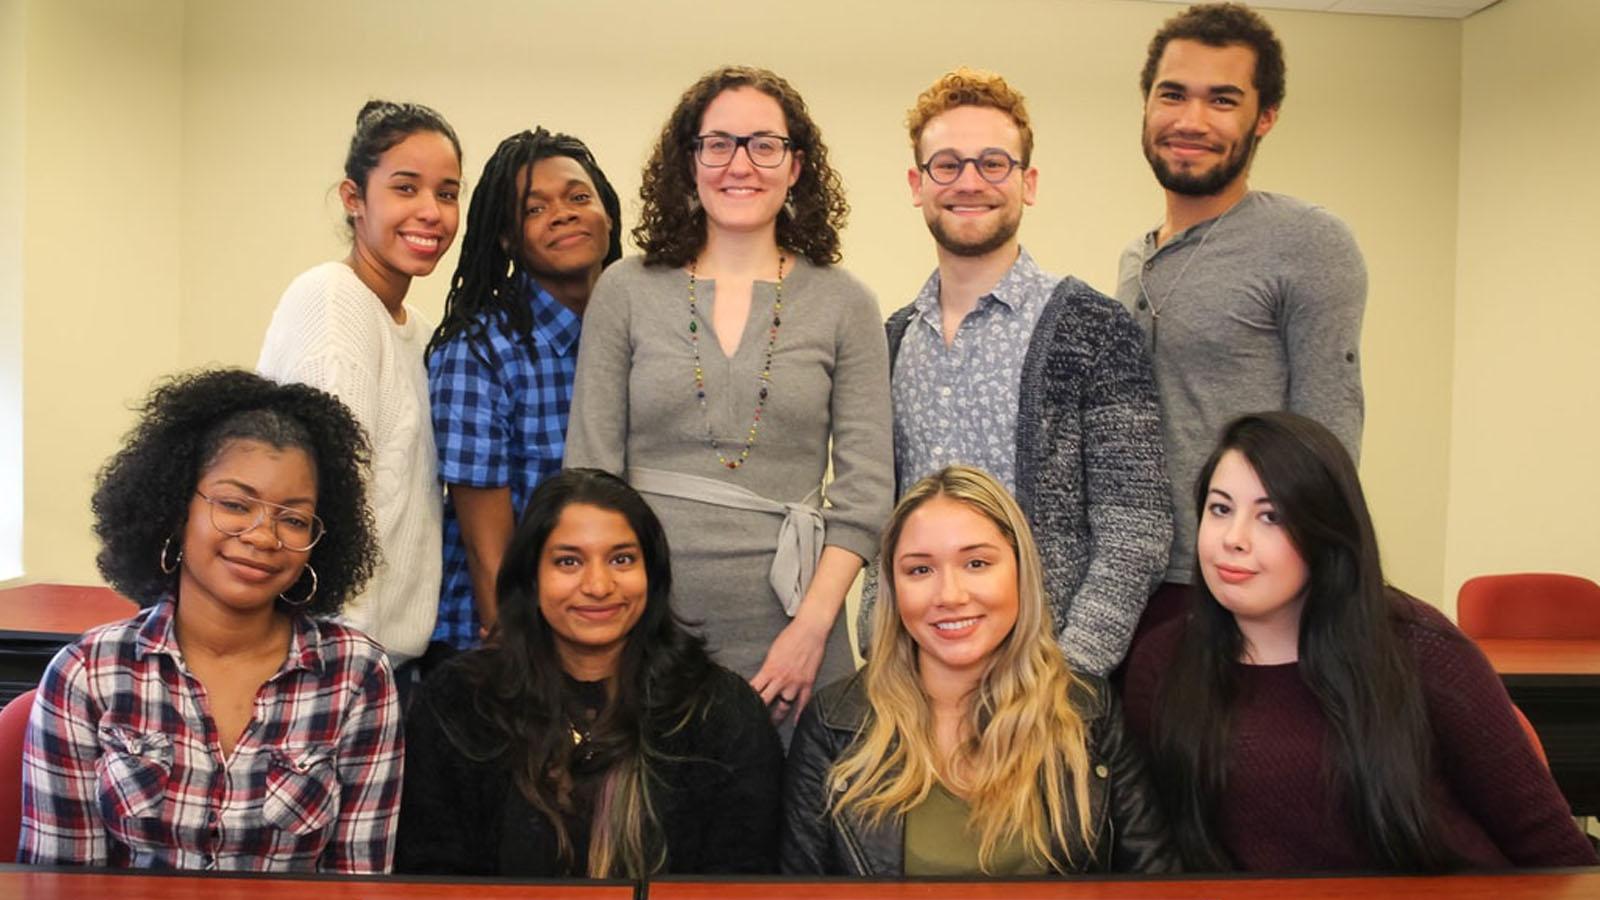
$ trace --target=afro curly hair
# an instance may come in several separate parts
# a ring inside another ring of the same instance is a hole
[[[318,572],[318,589],[311,604],[298,609],[312,615],[334,614],[366,583],[377,563],[376,529],[365,499],[364,476],[371,462],[365,432],[344,405],[332,395],[302,384],[279,384],[248,372],[237,370],[209,370],[178,375],[156,386],[140,409],[141,419],[99,474],[92,502],[95,532],[103,545],[96,559],[101,573],[115,589],[146,607],[176,592],[176,576],[162,571],[160,562],[167,543],[185,524],[190,501],[202,474],[232,440],[257,440],[281,449],[293,447],[307,452],[315,470],[318,495],[317,512],[325,524],[325,534],[312,550],[309,562]]]

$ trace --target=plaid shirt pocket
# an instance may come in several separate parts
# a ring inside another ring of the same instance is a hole
[[[269,825],[298,836],[310,835],[328,828],[338,810],[339,794],[333,747],[281,747],[272,749],[266,782],[263,815]]]
[[[164,845],[170,842],[167,825],[161,815],[174,760],[174,750],[170,735],[158,732],[145,732],[121,725],[104,725],[99,730],[102,752],[96,762],[101,816],[108,831],[119,840],[130,846]]]

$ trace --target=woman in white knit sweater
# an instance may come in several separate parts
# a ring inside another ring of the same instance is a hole
[[[404,302],[412,277],[430,274],[449,247],[457,230],[461,181],[461,147],[452,129],[438,113],[422,105],[369,101],[358,114],[339,193],[353,237],[350,253],[343,261],[322,263],[297,277],[283,294],[263,343],[257,370],[274,380],[303,382],[340,397],[367,431],[374,453],[369,492],[383,561],[363,593],[345,605],[344,618],[382,643],[396,667],[423,654],[434,625],[440,585],[442,516],[423,351],[433,326]]]

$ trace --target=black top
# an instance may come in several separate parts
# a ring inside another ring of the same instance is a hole
[[[559,858],[555,833],[546,817],[527,802],[502,760],[471,760],[451,742],[451,735],[473,747],[487,742],[488,725],[476,711],[463,667],[454,661],[442,667],[421,686],[407,716],[405,774],[395,861],[396,872],[491,876],[558,877],[572,874]],[[653,738],[660,755],[652,762],[651,799],[667,849],[665,874],[768,873],[776,870],[783,752],[764,705],[744,680],[727,670],[713,665],[699,693],[706,701],[700,716],[672,734]],[[567,693],[580,709],[592,703],[594,686],[569,681]],[[588,806],[566,820],[570,832],[578,823],[586,831],[593,795]],[[588,835],[571,833],[580,860],[586,858]],[[585,773],[575,772],[580,788]]]

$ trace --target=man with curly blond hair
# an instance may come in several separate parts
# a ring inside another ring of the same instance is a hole
[[[1038,537],[1052,608],[1054,634],[1075,669],[1103,675],[1121,661],[1149,591],[1164,569],[1171,526],[1156,396],[1138,327],[1124,309],[1076,278],[1047,275],[1022,248],[1018,236],[1024,207],[1034,204],[1039,173],[1031,164],[1034,136],[1023,96],[996,74],[964,68],[947,73],[921,94],[907,117],[914,164],[907,172],[913,206],[920,208],[936,244],[938,267],[911,303],[889,319],[897,482],[902,489],[951,464],[975,465],[992,473],[1016,495]],[[864,595],[862,624],[876,599],[875,587]]]

